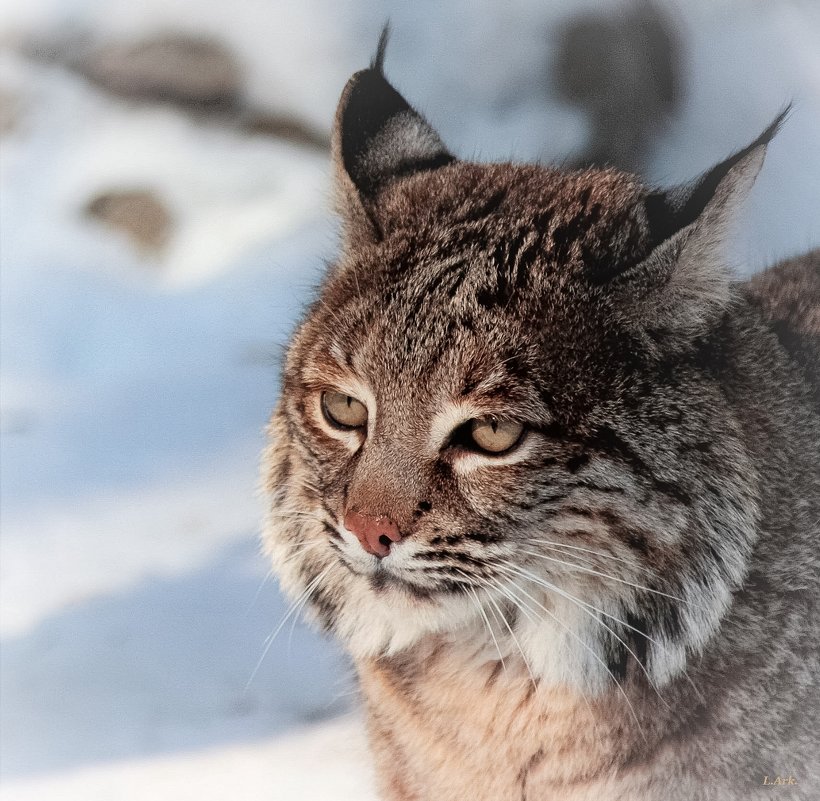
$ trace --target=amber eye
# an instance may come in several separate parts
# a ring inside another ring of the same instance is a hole
[[[365,405],[351,396],[333,391],[324,391],[321,397],[321,404],[324,415],[330,424],[344,429],[361,428],[366,424],[368,416]]]
[[[482,450],[497,454],[507,451],[517,444],[521,437],[524,428],[520,423],[499,419],[493,416],[480,418],[470,421],[470,434],[475,444]]]

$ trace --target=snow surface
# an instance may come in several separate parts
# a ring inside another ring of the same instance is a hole
[[[256,475],[264,422],[276,397],[279,350],[336,245],[336,227],[328,213],[329,167],[323,154],[214,125],[202,126],[168,108],[148,108],[113,100],[61,69],[32,63],[0,48],[0,88],[21,98],[21,120],[0,144],[0,514],[0,774],[3,799],[361,799],[373,797],[358,718],[324,721],[356,705],[348,663],[337,648],[297,623],[287,625],[265,655],[266,639],[287,611],[256,545],[261,510]],[[0,0],[0,43],[26,33],[80,30],[125,39],[168,28],[218,35],[242,57],[250,100],[328,130],[339,92],[350,73],[368,62],[382,22],[389,16],[395,29],[386,67],[390,78],[433,120],[452,149],[466,157],[562,160],[581,150],[585,119],[553,98],[546,75],[553,26],[575,8],[618,7],[619,2],[513,0],[502,7],[490,0],[404,3],[355,0],[284,2]],[[665,182],[684,181],[752,139],[790,98],[796,110],[771,148],[730,255],[744,273],[820,243],[820,5],[810,0],[774,4],[744,0],[668,2],[685,35],[687,95],[682,113],[656,147],[649,178]],[[83,206],[96,192],[121,185],[150,187],[167,203],[179,223],[166,255],[152,261],[82,215]]]
[[[31,801],[58,800],[142,801],[147,798],[180,801],[228,801],[232,799],[267,799],[274,801],[305,799],[312,801],[376,801],[360,719],[345,717],[308,730],[300,730],[286,738],[263,739],[239,746],[204,749],[151,759],[135,759],[113,764],[101,764],[75,769],[62,774],[23,780],[8,786],[2,797],[7,801]]]

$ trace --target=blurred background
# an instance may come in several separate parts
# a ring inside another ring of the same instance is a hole
[[[266,418],[276,399],[280,350],[338,242],[330,210],[329,133],[337,99],[349,75],[368,63],[386,18],[394,29],[385,67],[389,78],[438,128],[453,151],[466,158],[537,160],[565,164],[612,163],[665,185],[685,181],[753,139],[789,100],[795,111],[773,145],[728,254],[741,275],[820,244],[820,7],[818,0],[658,0],[654,3],[613,0],[418,0],[413,4],[372,0],[105,0],[0,0],[0,644],[0,790],[4,799],[153,799],[357,799],[373,798],[351,671],[337,648],[290,619],[272,644],[268,640],[287,610],[257,544],[262,505],[257,493],[257,467]]]

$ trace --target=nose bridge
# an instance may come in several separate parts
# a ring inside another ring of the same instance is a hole
[[[357,465],[347,494],[347,509],[392,519],[402,530],[411,518],[425,487],[423,464],[399,438],[377,436],[367,442]]]

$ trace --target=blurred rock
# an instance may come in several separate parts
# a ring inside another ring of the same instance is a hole
[[[129,98],[161,100],[209,109],[232,109],[242,102],[242,71],[233,54],[219,42],[209,39],[191,37],[180,33],[171,33],[133,43],[113,44],[94,49],[78,58],[72,66],[92,81],[108,91]]]
[[[70,27],[60,31],[58,36],[45,31],[40,31],[29,34],[18,33],[11,36],[7,44],[12,50],[16,50],[27,57],[37,62],[52,65],[70,64],[81,61],[93,49],[93,41],[91,33],[86,30],[74,27]]]
[[[613,14],[584,13],[571,19],[559,33],[558,54],[554,65],[556,88],[565,100],[584,109],[590,117],[592,135],[585,153],[578,161],[578,165],[610,165],[626,170],[640,172],[648,159],[652,142],[679,105],[681,90],[679,43],[669,20],[651,3],[639,3]]]
[[[241,126],[242,130],[251,135],[259,135],[282,139],[304,146],[325,150],[330,149],[330,139],[327,133],[316,130],[305,123],[291,116],[279,115],[259,110],[248,110],[243,118]]]
[[[0,86],[0,134],[8,134],[15,130],[19,125],[23,104],[21,97],[12,90]]]
[[[153,191],[146,189],[133,189],[131,190],[113,190],[102,193],[90,200],[86,206],[85,211],[91,217],[127,235],[142,253],[155,255],[162,251],[169,240],[173,225],[173,219],[167,208]]]
[[[292,115],[249,105],[244,96],[242,70],[238,61],[228,49],[216,40],[192,37],[180,32],[170,32],[134,43],[100,44],[91,33],[81,30],[71,30],[57,34],[42,34],[30,37],[18,37],[11,45],[24,56],[37,62],[71,70],[106,92],[135,102],[169,104],[201,123],[233,128],[245,134],[279,139],[304,147],[325,151],[330,147],[329,134]]]

